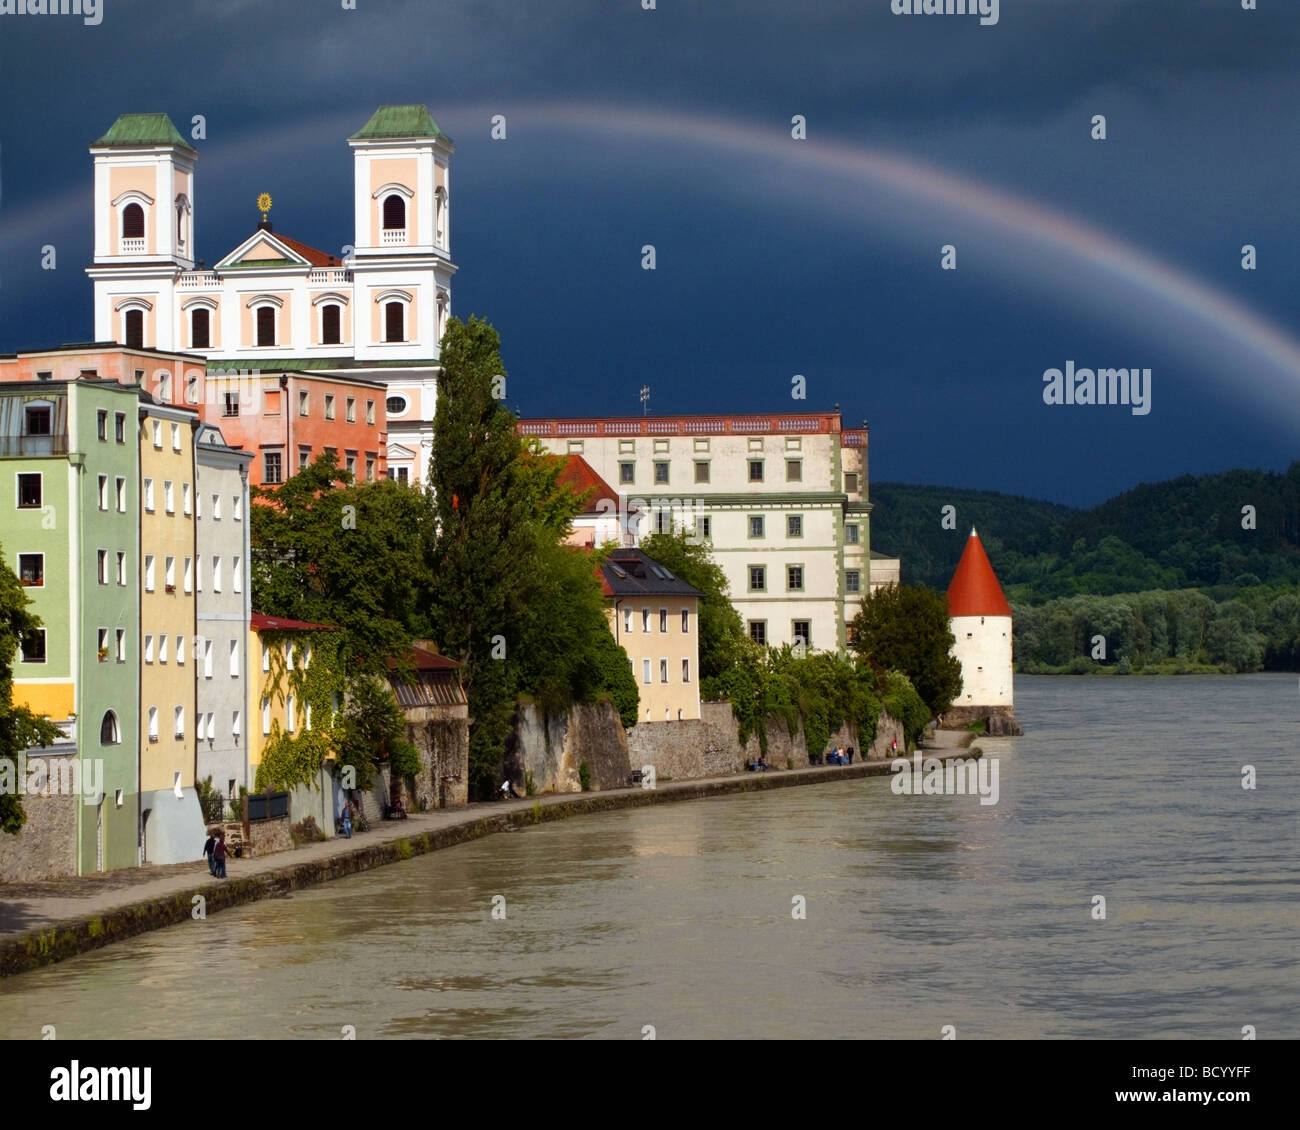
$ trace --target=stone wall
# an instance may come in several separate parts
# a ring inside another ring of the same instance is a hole
[[[469,739],[468,708],[464,706],[440,708],[407,708],[406,737],[416,748],[420,756],[421,770],[414,780],[407,782],[405,802],[409,810],[416,811],[468,804],[468,761]]]
[[[293,845],[290,829],[290,816],[284,816],[262,821],[249,822],[249,838],[253,856],[258,857],[277,852],[291,849]]]
[[[954,706],[944,713],[941,722],[941,729],[964,729],[970,724],[981,721],[986,721],[990,736],[1019,736],[1024,733],[1015,717],[1013,706]]]
[[[27,821],[18,835],[0,834],[0,883],[33,881],[76,875],[77,805],[82,801],[78,795],[26,795],[21,797]],[[94,823],[94,806],[87,813],[90,824]]]
[[[507,746],[502,773],[522,796],[527,775],[531,775],[536,793],[581,791],[579,764],[586,760],[590,773],[590,787],[593,791],[626,787],[631,770],[627,737],[612,703],[577,704],[561,715],[545,717],[534,703],[520,702],[515,727]]]

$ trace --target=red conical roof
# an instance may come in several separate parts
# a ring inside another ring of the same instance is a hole
[[[976,531],[973,528],[948,590],[950,616],[1012,616],[1012,610],[1008,604]]]

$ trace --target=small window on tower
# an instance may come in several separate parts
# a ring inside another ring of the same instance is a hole
[[[127,310],[125,314],[124,321],[125,339],[124,344],[129,348],[143,348],[144,340],[144,315],[142,310]]]
[[[404,342],[404,311],[402,303],[394,301],[385,304],[385,342]]]
[[[341,328],[340,307],[335,304],[330,304],[323,307],[322,312],[322,344],[341,344]]]
[[[122,211],[122,235],[124,239],[143,239],[145,234],[144,226],[144,215],[143,208],[137,203],[129,203]]]
[[[406,227],[405,219],[406,213],[405,201],[400,195],[393,193],[385,198],[383,208],[383,226],[385,230],[400,230]]]
[[[199,308],[192,311],[191,316],[191,348],[205,349],[210,347],[210,312],[204,308]]]

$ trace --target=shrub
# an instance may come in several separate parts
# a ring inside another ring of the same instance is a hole
[[[579,771],[579,779],[582,792],[590,791],[591,776],[589,764],[585,759],[580,762]]]

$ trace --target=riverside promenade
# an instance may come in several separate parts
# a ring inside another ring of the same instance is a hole
[[[841,766],[819,766],[658,783],[654,790],[640,787],[575,794],[552,794],[410,815],[406,821],[381,821],[350,839],[337,837],[257,858],[228,860],[226,880],[212,879],[202,857],[191,863],[146,867],[60,880],[0,885],[0,977],[22,972],[174,923],[392,863],[498,832],[593,812],[890,774],[889,758]],[[959,751],[933,751],[941,756]]]

